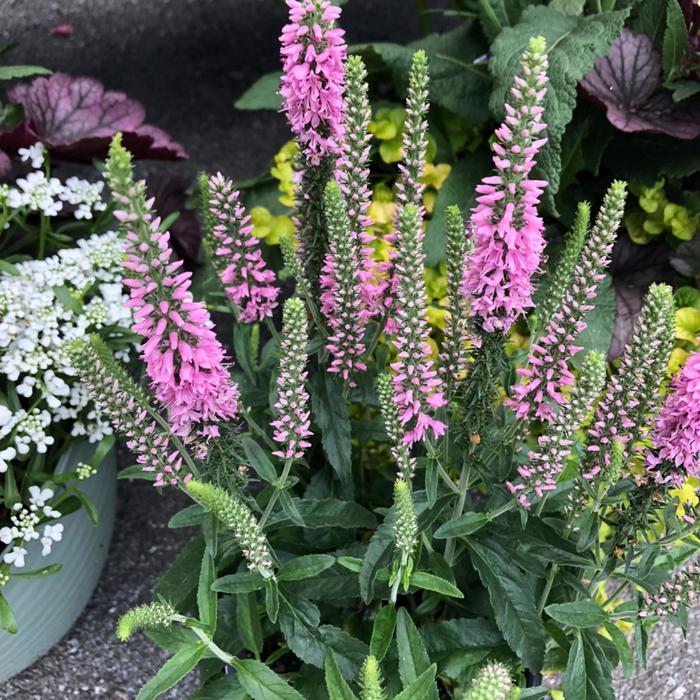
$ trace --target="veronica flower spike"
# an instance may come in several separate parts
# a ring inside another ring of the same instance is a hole
[[[526,380],[513,388],[513,397],[506,402],[522,420],[536,418],[552,422],[556,412],[554,408],[565,402],[565,388],[572,386],[574,379],[570,365],[571,361],[581,348],[574,344],[576,339],[587,326],[586,315],[593,308],[599,284],[605,277],[605,272],[624,210],[626,187],[625,182],[614,182],[607,193],[593,229],[582,249],[569,284],[566,288],[557,309],[547,324],[541,337],[531,345],[527,367],[517,369],[517,373]]]
[[[547,142],[542,133],[546,127],[543,117],[547,78],[547,58],[544,38],[532,38],[522,58],[522,76],[516,77],[511,92],[513,103],[505,105],[506,119],[495,132],[496,139],[493,143],[495,174],[484,178],[477,188],[477,206],[472,210],[471,221],[475,247],[469,259],[469,265],[465,278],[465,289],[471,304],[471,311],[485,331],[506,333],[519,315],[532,306],[532,276],[539,268],[544,247],[543,222],[536,210],[540,196],[547,182],[530,178],[538,151]]]
[[[397,359],[390,365],[394,372],[394,399],[399,408],[400,420],[404,430],[403,441],[409,446],[430,436],[439,437],[444,434],[447,425],[432,416],[433,412],[446,404],[443,392],[443,382],[434,366],[428,341],[429,333],[426,311],[426,295],[423,274],[424,267],[423,232],[419,209],[413,203],[402,207],[398,217],[397,248],[395,271],[397,282],[397,292],[395,308],[396,330],[393,341],[397,351]]]
[[[273,438],[281,447],[272,454],[289,461],[302,458],[305,451],[310,445],[307,439],[312,433],[309,428],[310,423],[309,397],[305,387],[308,337],[308,329],[305,306],[301,300],[295,297],[285,301],[283,316],[283,326],[279,372],[276,382],[277,390],[277,400],[275,404],[275,411],[278,417],[270,424],[275,430]]]
[[[206,236],[211,251],[212,261],[227,295],[239,311],[240,320],[247,324],[270,317],[276,307],[279,290],[274,284],[276,274],[266,266],[260,247],[260,240],[252,234],[253,227],[249,216],[239,199],[240,195],[230,180],[219,173],[207,179],[200,178],[200,186],[206,194],[208,214],[205,218],[211,224]]]
[[[131,157],[121,144],[121,135],[117,134],[111,143],[107,165],[108,179],[118,206],[115,215],[126,234],[126,260],[123,264],[128,276],[122,281],[129,289],[130,298],[127,303],[134,311],[135,324],[132,329],[145,338],[140,352],[157,398],[167,409],[170,425],[175,434],[197,444],[198,456],[203,457],[207,450],[206,441],[219,435],[218,423],[235,418],[239,405],[239,392],[228,371],[223,348],[215,336],[209,314],[204,303],[194,300],[190,291],[191,273],[179,271],[183,262],[172,260],[169,232],[161,230],[160,219],[154,216],[152,199],[146,200],[144,181],[133,182]]]
[[[362,302],[360,288],[360,264],[356,242],[356,235],[350,228],[350,222],[339,186],[336,182],[330,181],[325,189],[324,206],[329,237],[329,250],[325,260],[321,286],[324,291],[321,297],[321,308],[331,332],[326,347],[333,358],[329,371],[340,374],[350,387],[355,386],[353,377],[357,372],[367,370],[362,358],[366,349],[363,341],[366,325],[366,319],[361,312]]]

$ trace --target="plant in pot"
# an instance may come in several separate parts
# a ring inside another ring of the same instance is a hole
[[[122,286],[122,249],[113,225],[111,200],[105,198],[104,182],[94,170],[89,181],[75,175],[61,179],[53,174],[54,159],[87,160],[103,151],[110,133],[90,119],[101,112],[101,100],[115,107],[109,93],[98,92],[93,104],[82,103],[82,113],[72,104],[88,82],[93,96],[99,83],[58,74],[10,89],[11,104],[3,112],[12,123],[0,133],[8,182],[0,186],[0,499],[0,679],[6,679],[28,665],[61,638],[87,603],[99,576],[111,538],[116,496],[114,436],[78,379],[65,349],[69,341],[97,332],[121,361],[127,361],[137,339],[130,329],[133,321]],[[72,140],[62,137],[57,123],[71,133]],[[9,77],[28,74],[29,66],[23,71],[14,70]]]
[[[540,280],[545,228],[537,206],[548,183],[532,175],[545,140],[548,55],[543,37],[525,39],[492,149],[493,170],[477,186],[477,199],[466,226],[456,206],[442,212],[447,254],[445,331],[430,330],[424,269],[424,189],[429,65],[422,50],[411,61],[394,227],[377,246],[369,217],[369,107],[363,62],[346,55],[336,7],[325,1],[289,2],[290,22],[282,32],[284,75],[281,92],[298,147],[294,193],[294,239],[282,238],[285,274],[295,287],[285,302],[235,186],[222,175],[200,178],[208,260],[221,288],[210,299],[233,318],[235,365],[227,359],[205,303],[194,298],[190,273],[182,272],[121,141],[114,139],[106,169],[127,244],[128,293],[139,320],[133,329],[147,339],[140,354],[150,381],[150,392],[125,373],[98,337],[78,339],[69,345],[72,360],[100,408],[128,439],[142,470],[128,473],[185,492],[193,502],[171,520],[171,527],[199,526],[200,531],[160,581],[154,601],[123,614],[116,631],[124,641],[141,628],[172,656],[139,694],[139,700],[155,699],[197,668],[204,688],[194,696],[275,699],[542,698],[544,676],[558,671],[568,700],[613,699],[612,670],[619,663],[629,672],[634,658],[625,629],[634,629],[634,648],[643,663],[649,627],[663,617],[681,623],[698,590],[696,496],[700,435],[697,352],[690,354],[670,384],[666,375],[674,344],[674,298],[669,285],[652,285],[617,366],[605,364],[610,335],[600,332],[596,313],[627,195],[625,182],[610,182],[591,222],[591,207],[582,202],[556,270]],[[533,338],[528,347],[511,340],[519,328]]]

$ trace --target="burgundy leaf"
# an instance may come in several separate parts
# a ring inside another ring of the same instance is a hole
[[[136,158],[183,159],[188,157],[182,146],[172,141],[167,133],[156,127],[144,124],[145,110],[140,103],[117,91],[105,91],[101,81],[87,77],[75,77],[62,73],[57,73],[48,78],[37,78],[30,83],[16,85],[9,92],[10,101],[23,105],[26,119],[22,132],[4,135],[7,140],[16,141],[25,136],[30,136],[33,142],[38,140],[45,144],[53,155],[67,160],[84,161],[105,157],[112,136],[120,130],[124,136],[124,142]]]
[[[621,36],[613,42],[608,56],[597,59],[593,68],[579,84],[586,94],[606,108],[608,120],[623,132],[650,132],[666,134],[679,139],[693,139],[700,135],[700,94],[678,103],[674,102],[670,91],[662,87],[661,68],[661,58],[647,34],[637,34],[624,27]]]
[[[0,150],[0,178],[5,177],[11,170],[12,166],[11,161],[7,154],[2,150]]]

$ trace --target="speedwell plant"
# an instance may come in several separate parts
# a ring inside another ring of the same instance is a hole
[[[362,61],[347,55],[337,8],[325,0],[288,0],[290,20],[282,33],[282,98],[297,145],[295,238],[284,243],[285,285],[265,260],[238,191],[223,175],[201,176],[205,248],[221,287],[214,308],[232,316],[235,364],[214,332],[210,307],[194,298],[191,277],[172,256],[170,242],[117,136],[105,169],[126,244],[125,277],[149,387],[143,388],[123,371],[100,339],[74,341],[71,358],[102,411],[125,437],[137,463],[126,475],[152,478],[156,487],[181,489],[192,501],[170,524],[201,528],[160,582],[154,602],[126,612],[117,627],[123,641],[140,629],[173,655],[138,696],[153,699],[197,668],[204,688],[193,696],[290,700],[543,698],[542,675],[557,671],[567,699],[612,698],[612,667],[632,668],[634,651],[643,664],[648,627],[663,617],[683,624],[700,579],[694,559],[696,522],[686,479],[698,472],[700,449],[700,354],[691,355],[668,387],[665,376],[674,339],[672,290],[652,285],[620,361],[608,370],[604,354],[580,347],[624,212],[626,184],[613,181],[602,202],[582,205],[557,270],[540,281],[545,242],[538,204],[547,184],[531,175],[546,138],[547,51],[542,37],[529,40],[492,143],[494,170],[477,188],[477,203],[465,224],[456,206],[446,213],[448,323],[439,338],[431,337],[424,279],[422,172],[426,161],[429,67],[424,53],[416,52],[410,72],[395,220],[390,259],[375,259],[368,178],[370,113]],[[532,335],[528,353],[506,353],[507,336],[517,323]],[[535,308],[532,295],[543,284],[542,304]]]

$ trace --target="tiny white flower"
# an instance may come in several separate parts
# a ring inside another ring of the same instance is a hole
[[[43,166],[44,160],[45,146],[40,142],[38,142],[27,148],[19,148],[18,153],[23,162],[31,161],[32,168],[38,169]]]
[[[53,497],[54,493],[52,489],[48,488],[41,489],[38,485],[33,485],[29,487],[30,496],[29,503],[39,508],[43,508],[47,501]]]
[[[19,532],[14,528],[4,527],[0,529],[0,543],[8,544],[19,537]]]
[[[42,511],[45,517],[50,518],[58,518],[62,516],[61,512],[54,509],[49,505],[43,507]]]
[[[42,549],[42,556],[47,556],[51,551],[54,542],[58,542],[62,540],[64,526],[60,523],[59,524],[45,526],[42,538],[41,537]]]
[[[16,546],[9,552],[4,554],[3,561],[8,564],[14,564],[18,568],[22,568],[25,566],[25,562],[24,558],[27,553],[27,550],[21,547]]]
[[[16,455],[16,450],[12,447],[8,447],[1,451],[0,452],[0,473],[6,472],[8,467],[8,462],[13,459]]]

